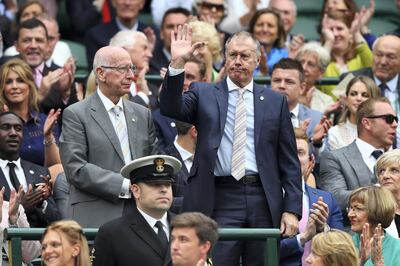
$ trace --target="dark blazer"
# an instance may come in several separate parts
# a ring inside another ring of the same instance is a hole
[[[149,225],[140,212],[135,208],[123,216],[107,223],[100,227],[95,239],[94,248],[94,258],[93,266],[140,266],[144,265],[153,266],[172,265],[169,247],[166,252],[162,252],[162,248],[161,243],[153,229]],[[172,218],[170,213],[168,213],[168,221]]]
[[[213,214],[215,192],[214,171],[217,158],[217,153],[224,130],[228,107],[228,88],[226,80],[216,84],[192,82],[189,90],[182,95],[182,90],[184,78],[184,73],[170,77],[168,72],[163,82],[163,88],[160,94],[160,104],[161,114],[195,125],[199,133],[196,148],[194,160],[188,179],[187,189],[185,193],[182,211],[199,211],[209,216]],[[254,97],[254,134],[256,162],[274,227],[279,227],[282,212],[290,212],[302,216],[302,200],[301,183],[297,181],[301,176],[300,166],[297,155],[295,138],[287,104],[286,98],[278,93],[254,83],[253,91]],[[285,191],[285,195],[283,195],[282,187]]]
[[[176,148],[173,142],[167,146],[163,151],[166,155],[168,155],[172,156],[176,158],[181,162],[182,166],[178,173],[174,176],[175,180],[172,184],[173,194],[174,198],[173,203],[170,209],[173,213],[179,213],[181,212],[182,202],[183,202],[184,190],[187,183],[187,180],[189,173],[179,152]]]
[[[28,220],[30,227],[45,227],[54,221],[62,219],[59,213],[55,201],[51,195],[47,200],[47,207],[45,213],[42,212],[42,206],[36,208],[32,211],[29,212],[25,210]],[[49,175],[48,169],[39,165],[21,159],[21,165],[23,169],[26,181],[28,185],[31,184],[34,188],[34,184],[43,183],[43,179],[39,176],[44,176]],[[10,195],[10,188],[1,169],[0,170],[0,186],[5,188],[4,196],[4,200],[9,201]]]
[[[173,143],[177,134],[175,119],[165,116],[160,113],[160,109],[157,109],[152,111],[152,116],[155,128],[158,141],[158,145],[160,150],[164,150],[165,148]]]
[[[163,51],[163,46],[162,42],[159,42],[155,48],[153,52],[153,57],[151,58],[149,66],[150,66],[149,73],[150,74],[160,75],[160,69],[163,67],[168,67],[169,63],[170,60],[168,60]]]
[[[312,204],[317,202],[319,197],[323,197],[323,201],[328,205],[329,211],[329,215],[327,221],[327,223],[331,229],[332,228],[343,230],[343,220],[342,213],[338,204],[336,200],[331,193],[321,190],[313,188],[305,184],[306,192],[309,198],[309,208],[312,209]],[[281,240],[280,245],[280,266],[301,266],[303,251],[300,251],[296,237],[292,237]]]
[[[116,33],[120,31],[116,22],[116,18],[107,23],[103,23],[96,26],[88,30],[86,34],[84,43],[86,47],[87,58],[89,69],[93,68],[92,67],[93,61],[96,51],[102,47],[109,45],[110,40]],[[144,32],[142,31],[148,26],[142,23],[138,20],[138,31]]]

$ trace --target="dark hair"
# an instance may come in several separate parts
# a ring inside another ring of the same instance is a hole
[[[197,237],[199,238],[199,242],[202,244],[209,240],[211,248],[208,252],[208,257],[211,257],[212,250],[218,239],[218,226],[216,221],[205,215],[199,212],[185,212],[174,217],[171,223],[171,233],[174,228],[179,228],[186,227],[193,228],[196,232]]]
[[[163,27],[166,17],[171,14],[181,14],[187,17],[189,17],[191,14],[192,13],[188,10],[184,8],[180,7],[169,8],[164,14],[161,23],[161,28]]]
[[[299,76],[300,82],[303,82],[304,80],[304,71],[301,63],[298,61],[294,59],[288,58],[282,58],[273,66],[272,73],[276,70],[275,69],[297,70],[299,72]]]
[[[16,33],[16,38],[18,41],[21,29],[27,29],[31,30],[35,28],[42,27],[45,31],[45,36],[47,41],[48,37],[48,32],[46,27],[44,23],[38,19],[37,18],[33,18],[25,21],[20,24]]]
[[[177,120],[175,122],[178,136],[179,135],[184,135],[188,133],[189,131],[193,126],[193,125],[188,123]]]
[[[285,47],[286,35],[282,21],[279,13],[273,9],[271,8],[265,8],[257,11],[256,12],[251,19],[249,23],[249,32],[254,35],[254,28],[256,24],[259,17],[265,14],[271,14],[275,16],[277,21],[278,35],[276,40],[273,44],[273,48],[274,47],[282,48]]]
[[[25,121],[17,114],[11,111],[6,111],[8,112],[0,112],[0,120],[3,116],[7,115],[11,115],[10,114],[15,116],[20,120],[23,125],[25,124]]]

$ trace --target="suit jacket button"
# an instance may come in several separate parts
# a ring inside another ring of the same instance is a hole
[[[121,192],[120,195],[122,197],[126,196],[125,195],[125,193]]]

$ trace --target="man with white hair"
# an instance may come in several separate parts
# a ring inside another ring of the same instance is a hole
[[[297,10],[296,3],[292,0],[271,0],[269,3],[269,7],[277,11],[280,15],[284,28],[287,38],[286,42],[286,46],[289,46],[290,41],[295,37],[300,36],[300,35],[293,36],[290,33],[293,27],[296,22],[297,16]],[[304,40],[304,37],[302,37],[302,40]]]
[[[120,47],[126,50],[130,55],[132,63],[137,68],[135,77],[132,82],[129,95],[131,100],[151,109],[157,108],[158,104],[158,89],[155,85],[149,84],[145,78],[146,73],[149,71],[149,62],[153,55],[151,49],[149,42],[145,34],[141,32],[124,30],[116,33],[110,41],[110,46]]]

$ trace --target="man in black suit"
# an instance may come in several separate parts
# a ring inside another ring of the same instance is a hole
[[[385,96],[389,99],[394,110],[396,110],[398,117],[400,114],[400,74],[400,37],[393,35],[385,35],[378,38],[375,42],[373,48],[373,57],[374,63],[372,68],[369,67],[351,72],[353,75],[358,76],[362,75],[367,76],[374,80],[377,85],[381,88],[381,96]],[[396,146],[398,149],[400,146],[400,127],[397,131]],[[347,74],[343,74],[341,78],[342,78]]]
[[[121,169],[121,173],[125,178],[129,178],[132,184],[130,188],[136,205],[129,209],[122,217],[109,222],[101,226],[96,237],[93,254],[94,258],[94,266],[114,266],[150,265],[154,266],[163,265],[171,265],[171,259],[169,247],[169,238],[171,215],[168,211],[172,202],[172,191],[171,184],[173,181],[173,176],[181,168],[181,163],[174,157],[163,155],[153,155],[137,159],[129,163]]]
[[[31,227],[45,227],[52,222],[61,219],[55,203],[51,195],[51,186],[49,180],[49,173],[48,169],[21,159],[20,160],[19,153],[23,135],[23,121],[17,114],[10,112],[0,113],[0,187],[5,187],[4,199],[9,200],[11,189],[18,190],[21,184],[26,192],[21,202],[24,208]]]
[[[196,147],[197,137],[197,130],[193,125],[183,122],[177,120],[175,123],[176,124],[177,136],[175,140],[169,145],[164,150],[165,154],[172,156],[176,158],[181,162],[182,166],[181,170],[175,175],[175,181],[172,186],[173,191],[174,199],[171,209],[172,212],[176,213],[180,213],[183,199],[184,192],[184,188],[187,183],[188,176],[193,163],[193,160]]]
[[[86,34],[84,43],[86,47],[87,58],[89,69],[93,63],[94,56],[98,49],[109,44],[110,39],[119,31],[124,30],[128,30],[139,31],[143,32],[149,26],[137,20],[140,11],[144,8],[145,0],[128,1],[122,0],[112,0],[113,7],[115,8],[116,14],[116,18],[107,23],[103,23],[93,27]]]

